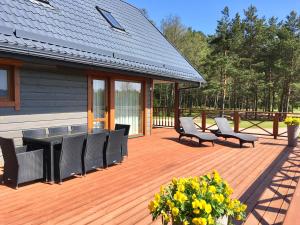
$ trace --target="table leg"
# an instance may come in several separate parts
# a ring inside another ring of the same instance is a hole
[[[50,183],[53,183],[54,181],[54,147],[51,143],[50,148],[50,161],[49,159],[50,163],[49,161],[50,167]]]

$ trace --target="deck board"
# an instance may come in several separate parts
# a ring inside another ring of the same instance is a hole
[[[78,177],[67,180],[61,185],[56,184],[52,185],[39,182],[22,186],[17,191],[0,184],[0,224],[109,224],[159,224],[159,220],[153,223],[147,209],[148,202],[159,189],[160,185],[164,184],[174,177],[201,175],[216,168],[220,173],[231,185],[235,189],[234,196],[247,203],[249,215],[245,224],[282,224],[299,178],[300,170],[300,148],[286,148],[286,139],[275,140],[270,137],[261,137],[255,148],[249,147],[240,149],[238,143],[230,138],[228,141],[220,140],[214,147],[209,144],[199,147],[197,142],[183,139],[182,143],[178,143],[175,131],[171,129],[155,129],[152,136],[143,137],[129,140],[129,157],[123,163],[104,170],[90,173],[85,177]]]

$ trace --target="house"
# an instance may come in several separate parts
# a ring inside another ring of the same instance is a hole
[[[131,135],[147,135],[151,134],[152,87],[155,80],[163,81],[200,83],[205,81],[200,75],[180,53],[169,43],[156,27],[151,24],[137,8],[121,0],[1,0],[0,7],[0,136],[14,138],[17,144],[21,143],[22,130],[35,128],[77,124],[88,124],[89,129],[94,127],[112,129],[116,123],[131,124]]]

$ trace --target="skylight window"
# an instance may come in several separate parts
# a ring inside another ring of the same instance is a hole
[[[97,5],[96,8],[106,20],[112,27],[117,29],[120,30],[125,31],[125,30],[113,16],[111,13],[98,7]]]

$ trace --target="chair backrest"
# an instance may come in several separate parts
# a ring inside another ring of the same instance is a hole
[[[75,133],[78,132],[87,132],[87,125],[72,125],[71,128],[71,132]]]
[[[192,117],[180,117],[180,122],[181,126],[183,129],[185,133],[195,133],[199,132],[197,128],[196,128]]]
[[[115,130],[118,130],[125,129],[125,131],[124,135],[127,136],[129,135],[130,127],[130,125],[124,124],[115,124]]]
[[[81,163],[81,159],[82,153],[85,137],[85,135],[76,135],[72,136],[64,137],[63,140],[62,145],[60,158],[60,162],[71,166],[70,164],[79,162],[80,161]]]
[[[216,119],[215,117],[215,121],[217,125],[220,132],[223,133],[230,133],[230,132],[232,133],[233,131],[229,124],[228,120],[225,118],[221,117],[217,117]]]
[[[106,133],[96,133],[92,134],[88,134],[86,144],[84,152],[84,156],[88,155],[92,156],[93,155],[98,155],[93,153],[101,152],[102,158],[103,156],[104,148],[106,141]]]
[[[117,150],[118,152],[120,149],[120,153],[121,155],[121,150],[122,142],[125,131],[125,129],[121,129],[119,130],[111,131],[109,135],[107,143],[106,152],[110,153],[109,152]]]
[[[5,167],[9,166],[10,167],[14,167],[18,165],[18,161],[17,159],[15,145],[13,139],[9,139],[0,137],[0,145],[2,152],[5,165]]]
[[[46,129],[33,129],[29,130],[23,130],[22,133],[23,137],[38,137],[45,136],[46,134]]]
[[[68,133],[68,126],[63,126],[59,127],[52,127],[48,128],[49,134],[52,135],[59,135]]]

